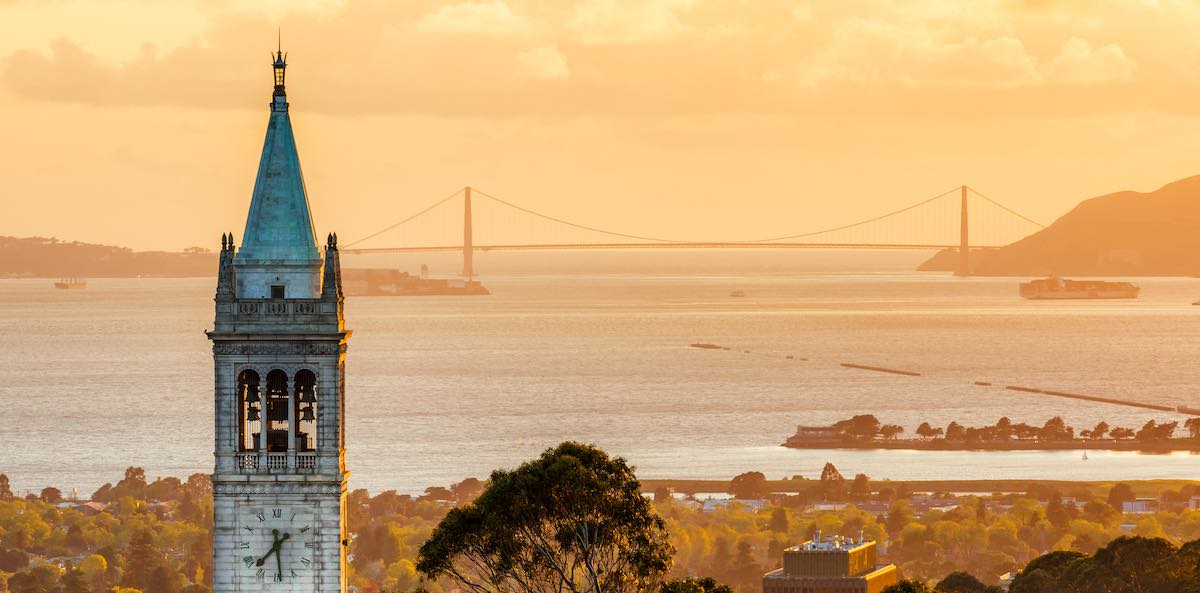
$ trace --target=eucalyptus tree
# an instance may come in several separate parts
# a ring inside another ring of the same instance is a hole
[[[427,578],[449,578],[469,593],[648,593],[659,587],[674,554],[664,523],[644,496],[632,469],[623,459],[610,457],[599,448],[567,441],[511,471],[499,470],[493,472],[485,490],[471,503],[450,510],[419,550],[417,568]]]

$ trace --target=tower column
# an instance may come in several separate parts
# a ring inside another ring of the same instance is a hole
[[[466,186],[464,192],[464,228],[463,251],[463,268],[462,275],[470,281],[474,275],[473,264],[473,240],[471,186]]]
[[[296,410],[296,400],[294,375],[287,377],[287,416],[288,420],[287,439],[287,459],[286,463],[289,468],[294,468],[296,465],[295,459],[298,448],[297,443],[297,433],[298,433],[295,414]]]
[[[260,468],[265,468],[267,463],[267,435],[270,427],[269,412],[269,396],[266,379],[267,371],[258,367],[255,372],[259,373],[260,381],[260,401],[259,405],[260,409],[259,432],[257,447],[259,455],[258,463]]]
[[[961,188],[960,225],[960,234],[959,261],[956,275],[962,277],[966,277],[970,275],[970,268],[968,235],[969,231],[968,216],[968,187],[964,185]]]

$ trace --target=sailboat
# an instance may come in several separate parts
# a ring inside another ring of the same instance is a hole
[[[1082,460],[1086,461],[1088,460],[1088,456],[1086,448],[1086,443],[1085,441],[1084,445],[1082,457]]]

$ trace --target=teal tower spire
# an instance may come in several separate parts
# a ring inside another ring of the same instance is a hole
[[[272,67],[274,83],[267,129],[241,246],[232,262],[235,269],[239,294],[264,298],[279,294],[280,286],[287,296],[307,296],[319,290],[322,259],[318,247],[308,199],[290,118],[286,90],[286,54],[279,49],[273,55]],[[308,276],[315,279],[315,286],[309,286]]]

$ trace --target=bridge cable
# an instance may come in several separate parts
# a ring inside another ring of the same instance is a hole
[[[776,242],[835,232],[871,223],[903,213],[928,204],[960,190],[960,186],[922,201],[889,213],[853,223],[823,230],[792,235],[742,241],[731,241],[727,243],[761,243]]]
[[[415,219],[440,206],[463,192],[460,188],[453,193],[412,215],[379,231],[344,245],[345,248],[349,248],[355,245],[369,240]]]
[[[1007,212],[1025,221],[1044,229],[1047,226],[1018,212],[981,193],[972,187],[968,186],[968,188],[971,192]]]
[[[576,228],[593,232],[626,238],[646,241],[666,243],[694,243],[694,241],[648,237],[622,233],[607,230],[575,223],[531,210],[499,198],[472,187],[472,193],[486,197],[502,204],[531,215]]]

